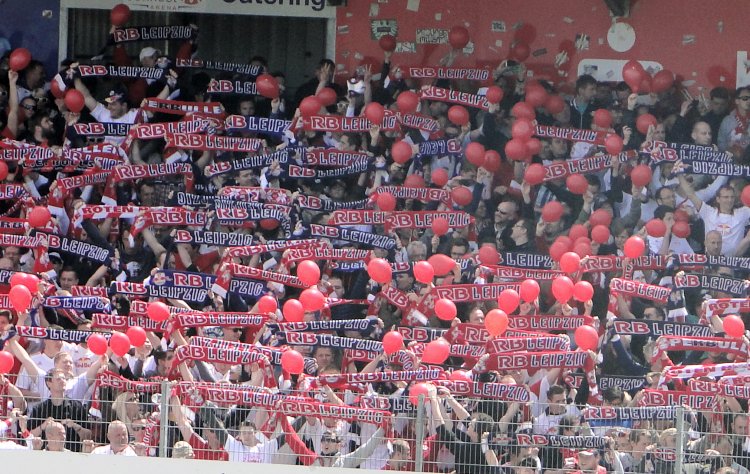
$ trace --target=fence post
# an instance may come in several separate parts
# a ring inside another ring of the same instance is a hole
[[[420,394],[418,404],[417,403],[415,442],[415,472],[423,472],[423,454],[424,430],[425,404],[425,398],[424,394]]]
[[[676,406],[676,428],[677,432],[676,441],[676,445],[674,470],[675,474],[683,474],[684,454],[684,442],[686,437],[685,422],[685,411],[683,406]]]
[[[160,412],[159,416],[160,420],[159,457],[167,457],[168,439],[168,429],[169,417],[171,385],[168,380],[161,380]]]

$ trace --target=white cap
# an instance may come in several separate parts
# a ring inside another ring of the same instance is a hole
[[[139,59],[142,61],[143,59],[148,57],[152,57],[157,54],[160,54],[160,51],[152,47],[148,46],[149,47],[144,47],[141,51],[139,55]]]

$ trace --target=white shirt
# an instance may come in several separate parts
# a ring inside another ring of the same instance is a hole
[[[677,254],[694,254],[693,250],[690,246],[685,238],[672,236],[670,241],[669,250]],[[664,237],[649,237],[647,239],[650,253],[654,255],[658,255],[662,245]]]
[[[93,118],[102,123],[117,123],[134,124],[140,112],[140,109],[131,109],[121,117],[113,118],[110,111],[102,103],[98,103],[96,107],[90,112]],[[120,145],[124,142],[126,137],[122,136],[105,136],[103,140],[107,143],[111,143],[116,145]]]
[[[229,456],[229,461],[236,462],[244,462],[270,464],[274,455],[278,450],[278,443],[275,438],[266,442],[257,444],[253,447],[246,446],[234,437],[229,435],[224,447]]]
[[[745,226],[748,225],[750,217],[750,208],[746,207],[742,207],[734,210],[733,214],[727,214],[721,213],[715,208],[703,203],[699,211],[699,215],[704,221],[706,232],[713,231],[719,231],[722,235],[722,254],[728,256],[734,256],[738,246],[744,235]]]
[[[112,451],[111,445],[104,445],[106,446],[101,446],[94,449],[91,453],[93,455],[109,455],[132,456],[137,456],[137,455],[131,446],[128,446],[120,452],[116,453]]]
[[[24,366],[18,374],[16,386],[20,389],[26,390],[37,394],[42,395],[42,391],[46,390],[46,386],[44,380],[44,376],[37,377],[29,375]],[[48,372],[54,368],[54,360],[43,353],[39,353],[31,356],[32,361],[44,372]],[[45,398],[43,397],[38,401],[32,402],[27,399],[28,406],[27,410],[29,412]]]

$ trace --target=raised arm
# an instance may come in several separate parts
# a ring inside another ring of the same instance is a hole
[[[94,98],[89,90],[85,85],[80,78],[76,78],[74,81],[75,88],[84,96],[84,102],[87,108],[92,112],[100,103]]]

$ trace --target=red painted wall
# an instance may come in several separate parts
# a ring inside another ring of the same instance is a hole
[[[609,47],[605,37],[612,21],[604,0],[418,0],[349,0],[348,6],[339,8],[337,22],[336,58],[343,80],[360,64],[368,62],[378,64],[382,59],[382,52],[371,36],[371,20],[396,19],[398,26],[398,41],[414,41],[417,28],[450,28],[455,25],[465,25],[469,30],[476,49],[471,55],[461,55],[455,66],[495,65],[507,57],[512,43],[519,38],[527,42],[532,52],[545,48],[547,54],[527,59],[528,67],[538,71],[553,63],[555,55],[564,47],[574,52],[569,69],[574,80],[578,63],[583,58],[656,60],[686,80],[694,92],[700,86],[708,88],[723,85],[731,88],[735,86],[737,51],[750,49],[747,39],[747,22],[750,17],[750,2],[739,0],[633,0],[630,17],[624,20],[636,30],[636,41],[632,49],[624,53],[617,53]],[[394,53],[393,63],[401,65],[434,65],[450,48],[448,44],[434,45],[416,45],[416,53]],[[572,45],[579,33],[590,35],[589,50],[575,51]],[[491,32],[491,21],[505,21],[506,32]],[[558,70],[546,68],[554,76],[555,82],[570,80],[559,75]],[[683,44],[684,35],[695,35],[693,43]],[[418,11],[409,11],[406,6],[417,3]],[[370,16],[372,5],[377,5],[377,16]],[[495,46],[498,40],[502,41],[502,46]],[[514,30],[519,21],[523,26]]]

